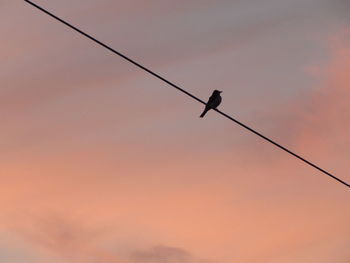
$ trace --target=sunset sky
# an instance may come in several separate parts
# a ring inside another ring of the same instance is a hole
[[[202,105],[66,27],[21,0],[0,0],[0,121],[0,263],[341,263],[350,263],[350,192],[348,188],[252,134],[214,112],[210,112],[201,120]],[[220,109],[348,182],[350,176],[350,0],[34,0],[38,4],[206,101],[214,89],[223,90]]]

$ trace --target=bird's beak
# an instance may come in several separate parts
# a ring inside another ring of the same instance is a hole
[[[219,91],[219,93],[222,93],[222,91]]]

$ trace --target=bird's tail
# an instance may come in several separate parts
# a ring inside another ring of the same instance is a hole
[[[205,109],[201,115],[200,114],[200,118],[203,118],[208,111],[210,109]]]

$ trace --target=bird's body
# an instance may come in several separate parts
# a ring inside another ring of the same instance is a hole
[[[221,91],[215,90],[214,90],[206,105],[206,106],[203,112],[200,116],[202,118],[204,117],[207,112],[211,109],[216,109],[220,104],[222,100],[221,96],[220,95]]]

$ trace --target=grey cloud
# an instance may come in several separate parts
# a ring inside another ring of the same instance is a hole
[[[70,218],[52,215],[40,219],[34,218],[27,218],[27,226],[13,227],[17,235],[21,236],[42,248],[55,254],[63,259],[77,263],[98,263],[102,262],[115,263],[121,262],[115,254],[98,246],[97,243],[103,239],[105,231],[100,229],[91,228]]]
[[[118,255],[118,248],[110,250],[97,245],[105,239],[106,229],[98,229],[89,227],[83,223],[74,221],[74,219],[55,215],[50,215],[41,219],[33,218],[26,220],[28,224],[19,228],[13,228],[14,232],[37,245],[65,260],[71,261],[77,263],[99,263],[103,262],[110,263],[198,263],[213,263],[213,261],[199,258],[195,256],[187,250],[180,248],[161,245],[152,247],[144,250],[131,250],[126,257]]]
[[[155,247],[142,251],[137,251],[133,252],[130,256],[130,263],[199,263],[210,262],[208,261],[195,258],[192,254],[185,250],[180,248],[164,246],[155,246]]]

